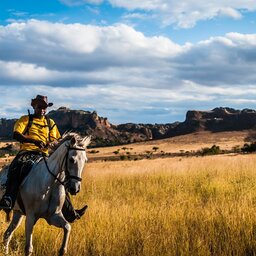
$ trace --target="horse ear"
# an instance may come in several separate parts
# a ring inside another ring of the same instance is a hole
[[[86,147],[90,144],[91,140],[91,136],[88,136],[84,138],[82,142],[83,142],[83,146]]]
[[[73,146],[76,144],[76,138],[74,137],[72,137],[70,141],[70,145]]]

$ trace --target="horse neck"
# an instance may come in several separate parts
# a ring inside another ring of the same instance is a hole
[[[63,166],[61,165],[65,164],[65,159],[67,152],[67,147],[64,142],[63,144],[58,147],[50,156],[47,161],[49,167],[52,172],[57,175],[62,169],[63,171]]]

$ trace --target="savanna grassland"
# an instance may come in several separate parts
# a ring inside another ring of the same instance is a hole
[[[90,205],[86,216],[72,225],[72,232],[69,247],[68,255],[201,255],[256,255],[256,155],[237,155],[227,156],[221,155],[216,156],[161,159],[149,160],[88,163],[85,171],[82,191],[73,200],[76,207],[81,207],[85,201]],[[37,224],[34,231],[34,245],[35,255],[56,255],[62,238],[62,233],[59,229],[47,225],[45,221],[41,220]],[[16,231],[11,244],[12,255],[22,255],[24,246],[24,225]],[[2,221],[1,236],[7,224]],[[4,219],[3,213],[0,219]]]
[[[127,255],[157,256],[161,255],[256,255],[256,154],[246,155],[225,155],[201,157],[192,157],[131,161],[101,162],[88,163],[85,170],[82,191],[73,200],[76,207],[81,207],[85,201],[89,206],[86,216],[72,225],[72,232],[67,255],[104,255],[108,256]],[[40,220],[34,228],[34,255],[56,255],[62,239],[62,231],[47,224],[44,220]],[[23,255],[24,241],[24,224],[16,232],[11,244],[12,255]],[[1,237],[7,225],[4,221],[4,216],[1,212]]]

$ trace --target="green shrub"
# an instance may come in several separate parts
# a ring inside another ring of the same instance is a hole
[[[244,145],[241,149],[242,152],[251,153],[251,152],[255,152],[256,150],[256,143],[254,142],[255,143],[247,144],[248,143],[244,144]]]
[[[126,156],[125,155],[121,155],[120,158],[120,160],[125,160],[126,158]]]
[[[211,155],[220,154],[221,152],[221,150],[219,146],[214,145],[210,148],[206,147],[207,148],[202,148],[201,153],[203,155]]]

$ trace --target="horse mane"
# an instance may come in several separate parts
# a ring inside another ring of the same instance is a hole
[[[90,141],[90,137],[84,137],[86,138],[80,137],[82,136],[75,132],[65,132],[62,136],[58,141],[59,142],[50,147],[50,151],[54,152],[55,151],[65,142],[70,140],[74,138],[75,140],[75,144],[73,145],[79,147],[84,148],[89,145]]]

